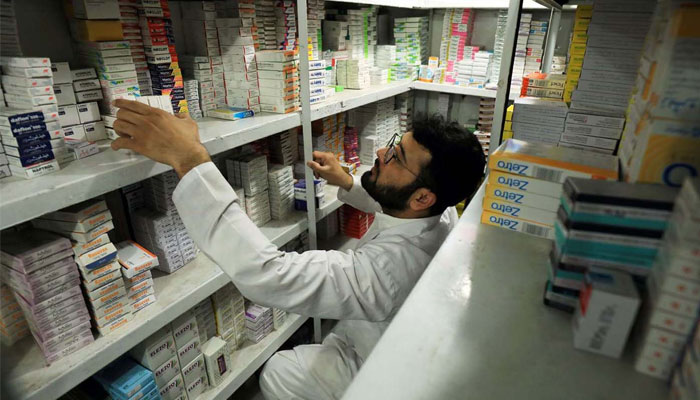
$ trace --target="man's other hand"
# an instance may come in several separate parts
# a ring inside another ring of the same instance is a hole
[[[327,180],[329,184],[339,186],[348,191],[352,188],[354,182],[352,176],[344,171],[333,153],[314,151],[313,154],[313,161],[310,161],[306,164],[313,170],[316,177],[320,177]]]
[[[210,160],[208,153],[200,141],[197,124],[187,115],[172,115],[164,111],[136,101],[120,99],[114,102],[114,106],[118,107],[117,119],[114,123],[114,130],[120,137],[111,144],[112,150],[129,149],[146,156],[156,161],[169,165],[174,168],[180,178],[195,167]]]

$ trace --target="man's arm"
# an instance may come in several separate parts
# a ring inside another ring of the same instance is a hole
[[[327,180],[331,184],[338,186],[338,198],[343,202],[362,211],[369,213],[381,212],[382,208],[366,191],[362,186],[360,177],[355,177],[345,172],[340,165],[338,161],[332,153],[315,151],[313,153],[314,160],[306,163],[314,172],[317,177],[321,177]]]
[[[390,261],[382,250],[373,246],[366,246],[360,251],[346,253],[335,251],[308,251],[301,254],[280,252],[250,220],[240,207],[235,193],[213,163],[205,163],[189,171],[183,178],[174,192],[173,199],[187,230],[203,252],[222,268],[246,298],[263,305],[275,307],[308,316],[337,319],[385,320],[394,309],[396,290],[393,280],[376,266]]]

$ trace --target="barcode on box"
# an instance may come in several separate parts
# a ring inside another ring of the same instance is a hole
[[[549,228],[544,227],[532,224],[525,222],[523,222],[523,232],[533,235],[547,238],[549,233]]]
[[[562,171],[553,170],[546,168],[538,167],[534,166],[533,169],[533,175],[535,178],[555,182],[561,182],[562,175]]]

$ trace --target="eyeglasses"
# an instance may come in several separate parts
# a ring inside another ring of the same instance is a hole
[[[412,171],[405,165],[400,161],[397,154],[396,147],[400,142],[401,138],[398,134],[394,134],[389,141],[386,147],[388,148],[384,156],[384,164],[386,165],[390,163],[394,159],[396,159],[398,163],[413,175],[417,178],[419,178],[418,174],[417,174]],[[396,141],[398,137],[398,143]]]

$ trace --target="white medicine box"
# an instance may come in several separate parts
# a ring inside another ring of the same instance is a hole
[[[77,104],[77,111],[80,121],[79,123],[83,124],[91,122],[101,121],[101,117],[99,107],[97,102],[91,102],[87,103]]]
[[[629,274],[617,271],[598,269],[590,269],[585,276],[584,288],[581,292],[573,320],[574,347],[580,349],[612,357],[619,358],[624,348],[640,304],[640,299],[633,281]]]

